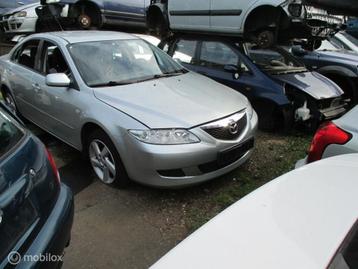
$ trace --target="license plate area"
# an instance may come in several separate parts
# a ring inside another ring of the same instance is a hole
[[[253,138],[244,142],[227,150],[223,151],[218,154],[218,162],[220,166],[226,166],[231,164],[238,160],[244,155],[251,149],[254,147],[254,140]]]

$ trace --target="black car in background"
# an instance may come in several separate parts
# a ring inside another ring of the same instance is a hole
[[[1,102],[0,107],[0,268],[8,268],[17,265],[23,268],[58,268],[62,263],[62,257],[64,249],[69,243],[74,211],[73,195],[70,189],[61,182],[57,168],[51,155],[39,139],[26,129],[23,124],[8,112]]]

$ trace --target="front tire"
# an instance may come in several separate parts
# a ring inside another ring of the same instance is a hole
[[[19,113],[16,104],[15,100],[11,93],[6,90],[6,91],[3,92],[3,96],[5,103],[5,104],[14,115],[19,115]]]
[[[119,188],[125,188],[129,183],[129,179],[127,173],[119,155],[119,154],[111,140],[106,133],[99,129],[94,131],[90,134],[88,138],[87,149],[88,157],[91,165],[96,175],[104,184],[109,185],[115,186]]]
[[[101,14],[98,8],[93,6],[91,6],[83,5],[79,7],[79,15],[77,20],[80,28],[86,30],[96,30],[101,28],[102,24]]]

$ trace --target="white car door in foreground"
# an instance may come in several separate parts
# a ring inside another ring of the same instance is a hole
[[[358,268],[358,237],[357,228],[358,206],[358,154],[352,154],[326,159],[293,171],[278,178],[258,189],[227,209],[191,235],[155,264],[150,269],[236,269],[240,268],[251,269],[263,268],[268,269],[322,269],[326,268],[333,269],[341,268],[348,269]]]

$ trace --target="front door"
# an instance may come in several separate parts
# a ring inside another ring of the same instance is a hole
[[[76,105],[76,102],[79,98],[80,91],[71,88],[63,87],[58,87],[48,86],[46,83],[46,77],[48,74],[65,73],[69,78],[73,77],[71,71],[59,47],[55,44],[45,41],[42,47],[41,60],[41,75],[40,73],[34,76],[34,80],[38,87],[34,101],[42,113],[43,120],[38,124],[49,132],[57,136],[61,139],[71,144],[71,142],[76,133],[80,119],[80,111]]]
[[[105,0],[104,5],[106,19],[120,20],[130,23],[131,22],[145,22],[146,4],[147,0],[120,0],[122,1],[114,0]]]
[[[175,29],[179,29],[208,30],[210,27],[210,10],[211,0],[181,0],[177,1],[168,1],[169,18],[171,27]]]
[[[232,0],[211,0],[211,17],[210,24],[212,30],[217,30],[229,32],[242,32],[242,26],[243,20],[247,11],[252,4],[252,1],[248,0],[242,0],[238,1]]]

